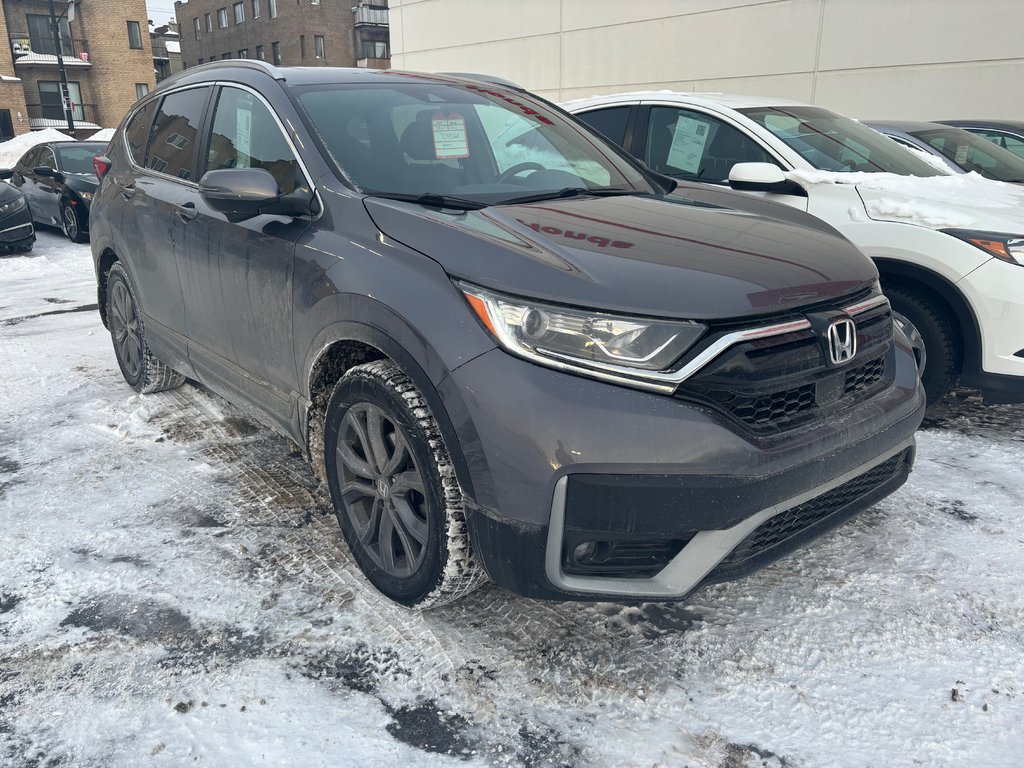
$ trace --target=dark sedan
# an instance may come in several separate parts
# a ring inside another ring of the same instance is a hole
[[[947,120],[938,122],[963,129],[979,136],[1007,150],[1020,157],[1024,158],[1024,121],[1002,120]]]
[[[31,250],[35,239],[35,235],[30,214],[27,207],[24,195],[18,190],[7,184],[0,183],[0,253],[11,252],[26,252]]]
[[[92,163],[93,157],[106,151],[106,143],[68,141],[40,144],[26,152],[11,171],[10,183],[23,192],[35,223],[59,226],[74,243],[88,242],[89,210],[98,182]]]
[[[1019,184],[1024,183],[1024,159],[994,144],[975,134],[959,128],[937,123],[910,121],[867,121],[866,124],[904,146],[931,154],[942,159],[951,171],[958,173],[975,172],[989,179]]]

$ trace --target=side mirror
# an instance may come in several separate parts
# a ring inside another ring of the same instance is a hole
[[[786,178],[781,169],[772,163],[750,162],[735,164],[731,169],[729,175],[729,183],[732,188],[739,191],[756,191],[806,196],[806,191],[799,184]]]
[[[244,220],[262,214],[298,216],[310,213],[311,196],[301,190],[287,195],[281,195],[277,182],[266,169],[253,169],[239,168],[208,171],[200,180],[199,191],[202,198],[210,207],[224,214],[234,221]]]
[[[10,168],[0,168],[0,180],[9,180],[12,178],[14,171]]]
[[[32,173],[37,176],[42,177],[52,177],[55,173],[54,169],[47,166],[37,166],[32,169]]]

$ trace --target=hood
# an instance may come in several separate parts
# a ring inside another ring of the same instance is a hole
[[[16,188],[5,182],[0,182],[0,203],[6,203],[23,195],[22,192]]]
[[[959,228],[1016,234],[1024,233],[1024,187],[987,179],[974,172],[964,174],[927,177],[904,176],[886,173],[837,173],[818,171],[792,171],[786,176],[806,187],[823,184],[853,185],[864,204],[866,215],[873,220],[906,223],[933,229]]]
[[[369,197],[363,201],[374,222],[384,234],[436,260],[450,275],[499,291],[560,303],[648,316],[713,320],[775,314],[843,296],[870,285],[878,275],[871,261],[839,235],[785,221],[673,196],[657,198],[631,196],[604,198],[579,198],[490,207],[477,211],[447,213],[408,203]]]

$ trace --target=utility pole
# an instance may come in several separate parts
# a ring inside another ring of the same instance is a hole
[[[59,20],[64,18],[64,13],[57,17],[55,11],[54,0],[49,0],[49,10],[52,33],[55,46],[59,73],[62,105],[67,123],[67,130],[73,134],[75,129],[74,125],[72,103],[70,97],[68,82],[63,56]]]

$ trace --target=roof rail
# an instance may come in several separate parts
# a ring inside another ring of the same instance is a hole
[[[512,81],[492,75],[475,73],[453,72],[442,72],[441,75],[471,80],[512,88],[519,90],[526,90],[524,87]]]
[[[189,67],[161,81],[160,86],[186,77],[200,71],[225,67],[238,67],[259,70],[278,80],[286,80],[285,75],[280,68],[265,61],[253,59],[220,59]]]

